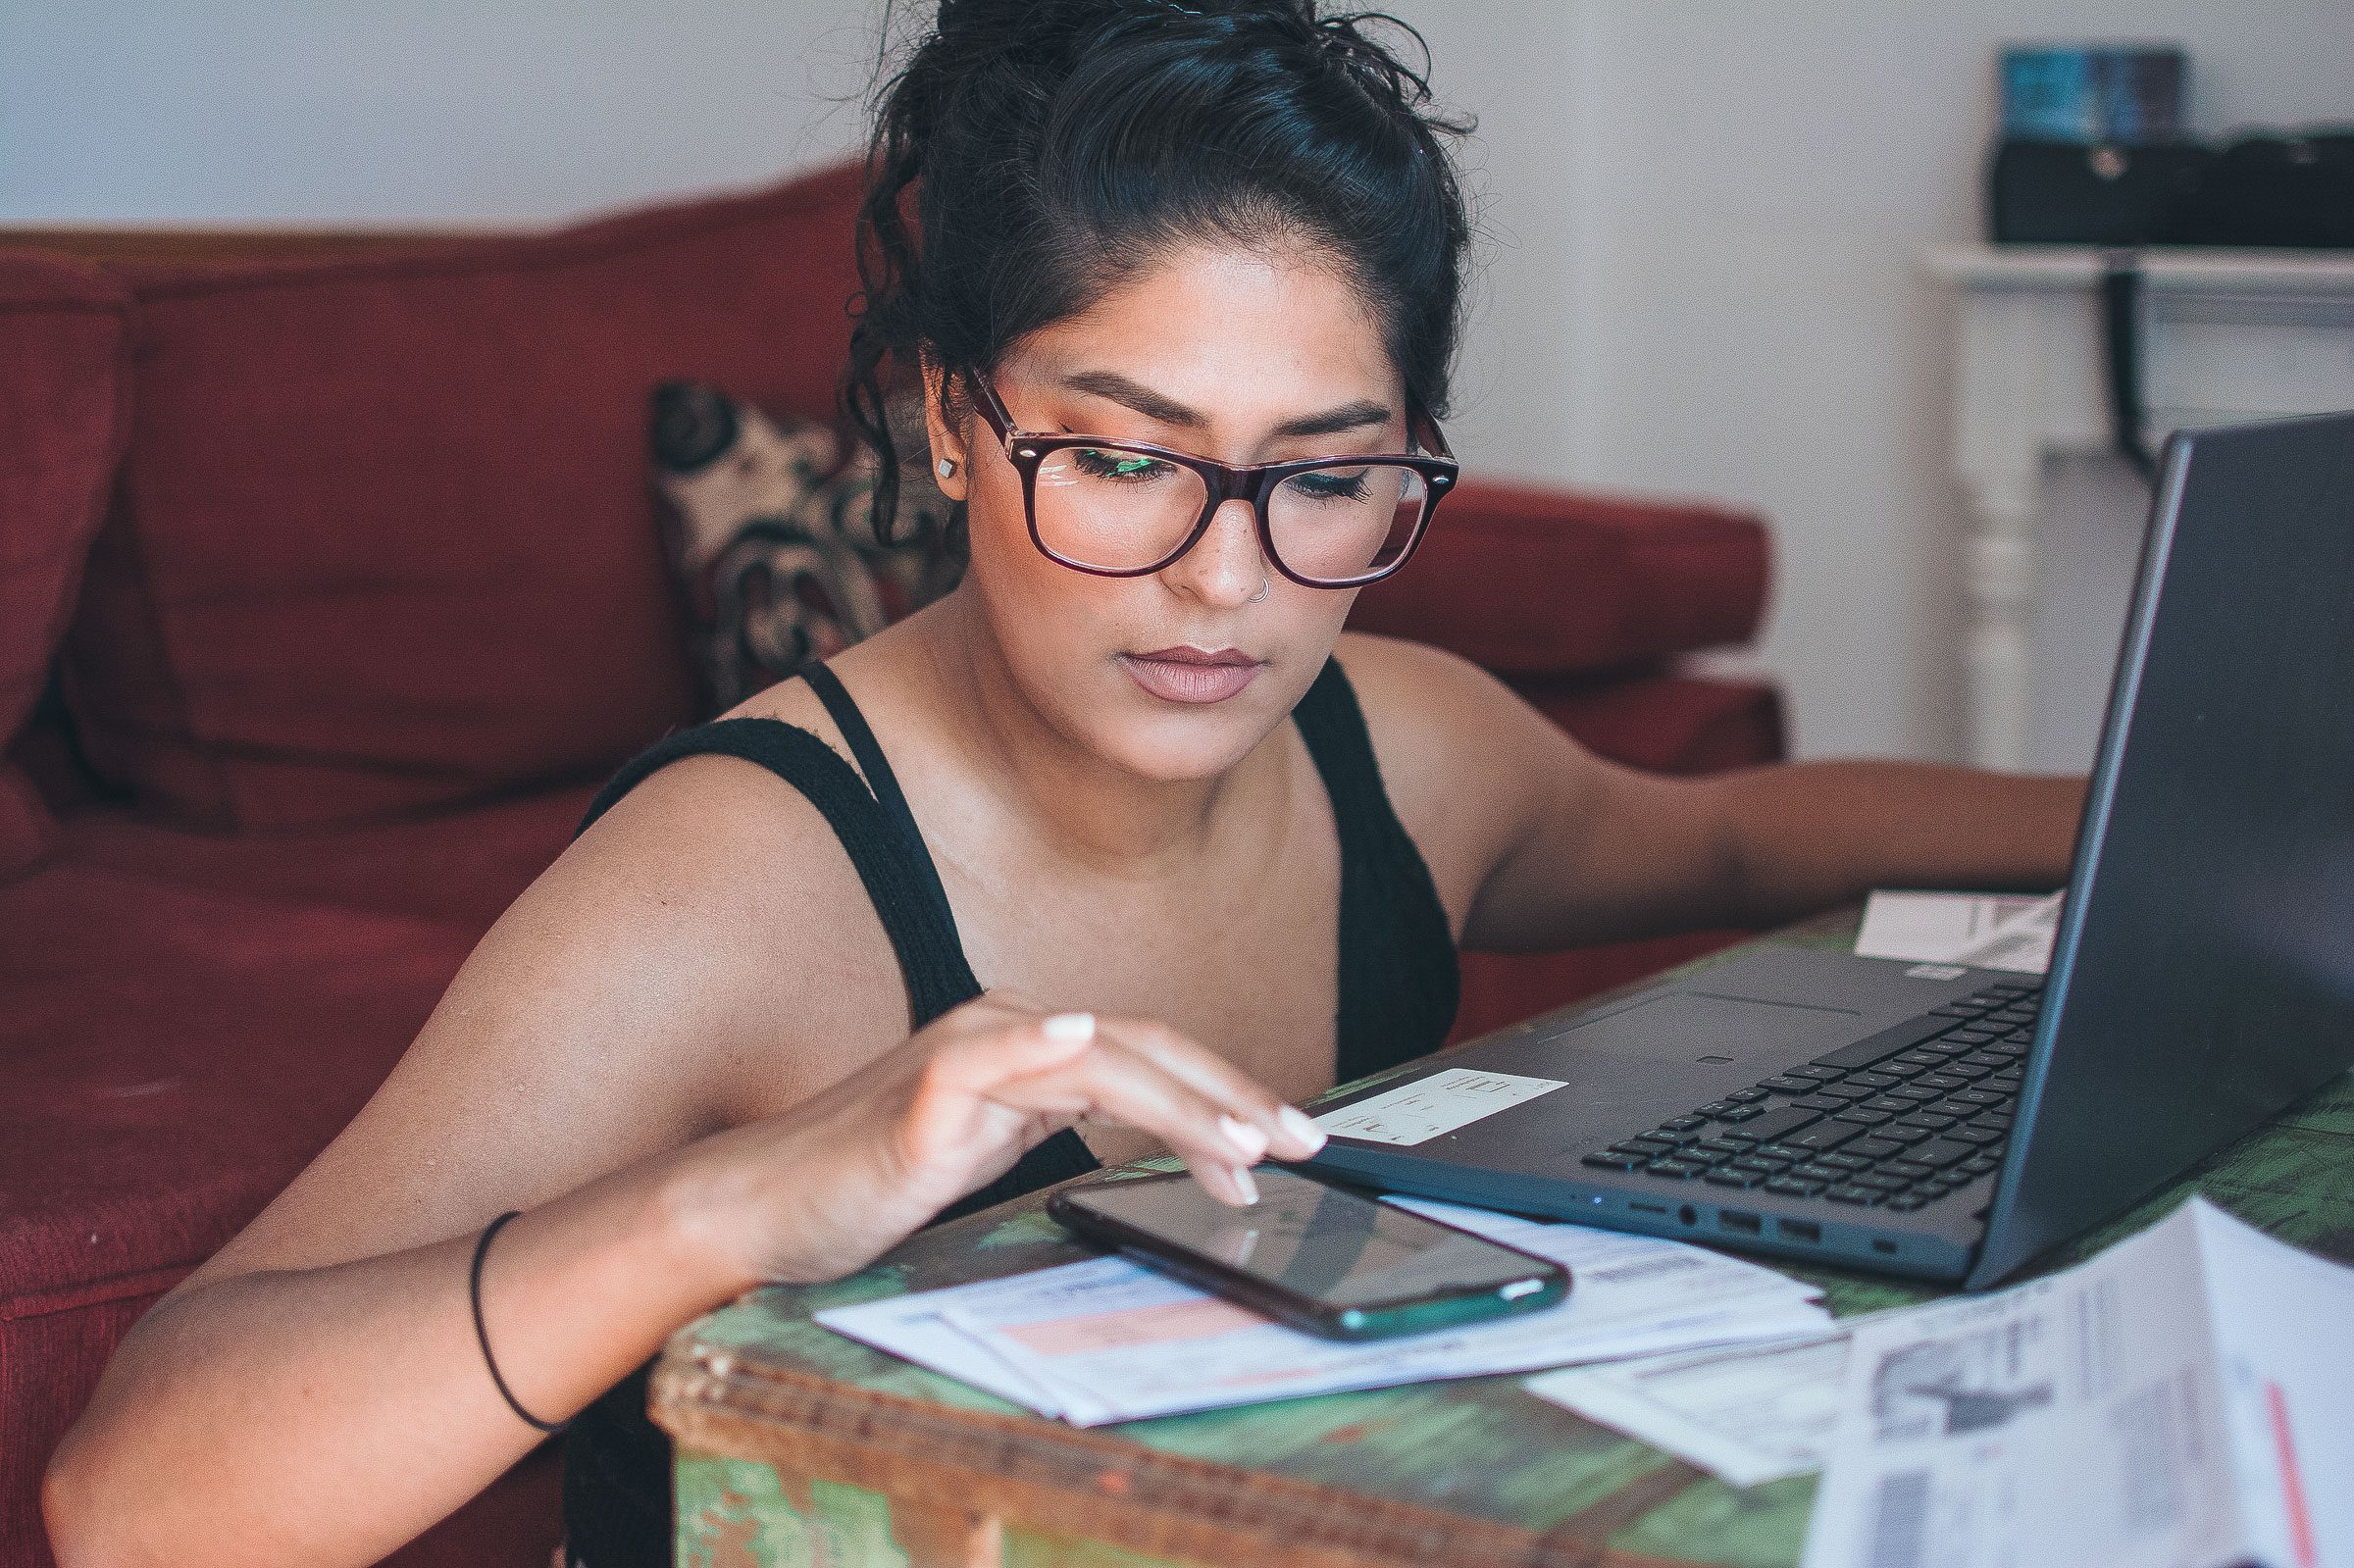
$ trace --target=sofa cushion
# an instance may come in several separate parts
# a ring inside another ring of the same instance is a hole
[[[544,236],[418,248],[391,256],[204,269],[127,268],[139,306],[138,420],[125,463],[122,502],[98,540],[65,666],[66,693],[93,764],[143,803],[194,824],[266,830],[366,821],[607,768],[691,715],[692,690],[644,481],[644,406],[654,383],[678,375],[719,379],[771,407],[823,416],[846,346],[856,168],[844,165],[763,193],[637,213]]]
[[[89,541],[100,523],[128,426],[127,324],[129,300],[121,285],[93,272],[51,258],[0,254],[0,750],[5,750],[24,727],[44,684],[77,593]],[[0,761],[0,880],[39,858],[51,834],[40,802],[12,765]]]
[[[593,796],[594,785],[580,785],[396,823],[258,836],[204,835],[146,820],[121,808],[81,811],[62,818],[55,858],[63,864],[117,872],[179,888],[448,922],[479,934],[564,849]]]
[[[1768,538],[1764,522],[1754,515],[1697,503],[1623,500],[1471,479],[1441,506],[1412,561],[1394,577],[1363,590],[1351,619],[1355,628],[1445,646],[1500,673],[1541,675],[1607,669],[1707,647],[1746,642],[1757,631],[1768,590]]]
[[[54,859],[0,891],[0,1431],[7,1434],[0,1514],[0,1562],[36,1559],[38,1464],[81,1405],[119,1336],[152,1297],[230,1239],[349,1120],[416,1034],[475,937],[464,925],[186,888],[112,870],[76,867]]]
[[[950,589],[962,572],[962,550],[951,524],[952,508],[931,476],[920,392],[909,390],[887,403],[900,461],[900,483],[890,543],[877,539],[869,511],[879,467],[874,454],[829,422],[774,416],[709,382],[670,381],[654,389],[649,422],[654,483],[666,503],[668,549],[703,691],[702,716],[714,717],[812,662],[822,661]]]

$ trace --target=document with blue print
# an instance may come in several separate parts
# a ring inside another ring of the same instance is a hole
[[[2166,1220],[2069,1270],[1998,1292],[1876,1315],[1853,1325],[1841,1400],[1808,1539],[1804,1568],[2218,1568],[2251,1561],[2269,1568],[2354,1568],[2354,1362],[2346,1337],[2354,1318],[2354,1272],[2277,1241],[2195,1196]]]

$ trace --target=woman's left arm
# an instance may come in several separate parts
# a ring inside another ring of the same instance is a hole
[[[1833,760],[1766,766],[1693,779],[1647,774],[1595,756],[1478,666],[1437,651],[1389,642],[1350,660],[1353,677],[1363,663],[1384,696],[1368,706],[1385,774],[1410,827],[1416,814],[1470,849],[1464,882],[1471,889],[1461,941],[1467,949],[1532,951],[1687,930],[1770,926],[1850,901],[1878,886],[2050,889],[2067,879],[2085,783],[2080,778],[2011,775],[1924,763]],[[1439,811],[1411,812],[1416,798]]]

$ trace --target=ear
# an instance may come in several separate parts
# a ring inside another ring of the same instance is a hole
[[[952,501],[964,501],[968,496],[969,451],[960,429],[951,425],[943,415],[944,390],[948,382],[945,373],[927,350],[919,353],[924,385],[923,403],[931,456],[931,478],[944,496]],[[940,465],[944,459],[954,463],[954,473],[943,476]]]

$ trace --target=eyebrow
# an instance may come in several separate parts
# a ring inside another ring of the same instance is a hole
[[[1061,386],[1105,397],[1162,424],[1190,430],[1203,430],[1208,422],[1205,416],[1117,373],[1108,371],[1081,371],[1062,378]],[[1278,438],[1330,434],[1389,423],[1393,412],[1383,404],[1362,399],[1311,415],[1299,417],[1279,424],[1270,434]]]

